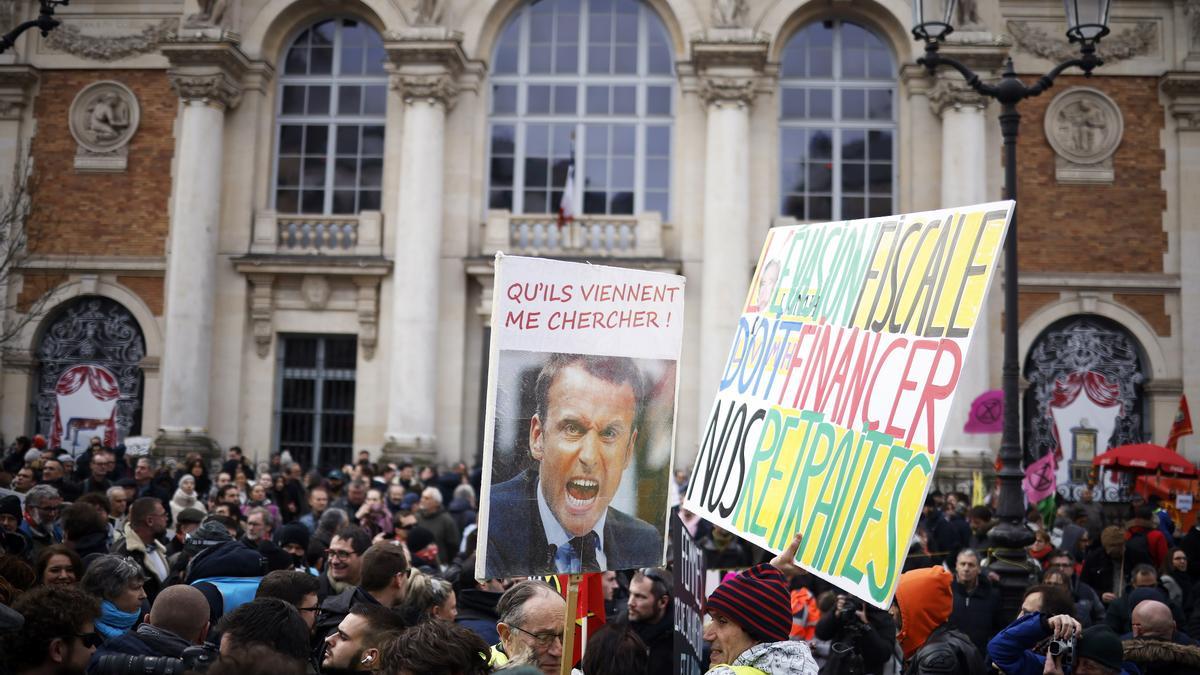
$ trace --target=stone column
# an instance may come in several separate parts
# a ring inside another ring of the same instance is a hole
[[[235,107],[241,94],[241,79],[250,64],[235,43],[194,36],[163,44],[162,50],[172,64],[167,76],[181,100],[177,129],[177,146],[171,204],[165,307],[165,342],[162,372],[161,433],[155,445],[155,453],[175,455],[195,449],[206,450],[214,447],[208,435],[217,249],[223,178],[223,142],[226,110]]]
[[[24,161],[28,154],[28,148],[23,146],[27,141],[27,129],[23,129],[26,109],[31,101],[33,91],[39,77],[37,69],[32,66],[24,64],[0,65],[0,195],[9,195],[15,170],[19,167],[25,168]]]
[[[1200,335],[1200,255],[1200,173],[1200,72],[1173,72],[1162,77],[1161,88],[1168,101],[1167,110],[1173,121],[1168,123],[1164,136],[1169,166],[1175,167],[1174,179],[1163,182],[1168,194],[1168,214],[1172,215],[1179,232],[1178,245],[1178,268],[1181,279],[1180,297],[1181,315],[1181,353],[1183,393],[1189,397],[1189,405],[1195,409],[1200,402],[1200,343],[1195,336]],[[1196,435],[1182,438],[1180,446],[1190,459],[1196,460]]]
[[[435,27],[425,27],[398,34],[387,45],[392,76],[391,86],[400,91],[404,104],[398,197],[393,223],[394,255],[390,325],[391,342],[385,453],[390,456],[437,456],[435,434],[438,361],[438,312],[443,213],[444,156],[446,116],[458,93],[457,79],[467,62],[458,33]]]
[[[996,157],[989,152],[986,110],[990,100],[975,93],[963,80],[961,75],[947,69],[941,73],[928,93],[931,109],[941,120],[941,174],[939,208],[962,206],[1000,199],[1000,194],[988,194],[988,162]],[[992,334],[999,325],[991,311],[1003,290],[998,280],[992,287],[990,296],[979,316],[972,339],[971,356],[963,365],[959,383],[959,395],[947,423],[944,448],[961,452],[969,458],[992,455],[991,436],[963,433],[973,398],[993,388],[989,355],[992,345],[1000,345],[999,335]],[[994,42],[989,34],[972,33],[971,43],[952,42],[945,45],[944,53],[965,63],[985,79],[1001,64],[1007,48]]]
[[[706,423],[744,304],[757,252],[751,245],[751,239],[761,244],[763,236],[752,236],[750,218],[750,112],[766,61],[766,44],[760,36],[746,29],[713,29],[702,39],[692,43],[692,58],[699,84],[700,95],[707,105],[701,289],[699,421]]]

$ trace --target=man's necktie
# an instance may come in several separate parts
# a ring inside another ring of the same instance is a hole
[[[585,535],[573,538],[569,543],[582,562],[582,572],[594,572],[599,571],[599,565],[596,556],[596,549],[598,545],[598,536],[593,530]]]

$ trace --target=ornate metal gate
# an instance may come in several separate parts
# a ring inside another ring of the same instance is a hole
[[[1126,444],[1140,442],[1145,438],[1143,386],[1145,378],[1140,347],[1136,341],[1122,326],[1106,318],[1094,316],[1073,316],[1055,323],[1039,336],[1027,359],[1024,374],[1029,383],[1024,402],[1026,459],[1031,462],[1050,452],[1060,451],[1070,440],[1058,438],[1050,408],[1084,394],[1096,403],[1119,408],[1109,438],[1095,438],[1095,452]],[[1072,481],[1071,485],[1059,485],[1059,493],[1074,499],[1083,486],[1079,481]],[[1108,499],[1117,499],[1120,493],[1102,495]]]
[[[57,435],[65,448],[72,433],[87,429],[89,422],[60,418],[59,409],[63,394],[76,392],[83,387],[99,386],[115,378],[117,392],[107,391],[97,398],[116,401],[108,418],[111,428],[108,437],[119,443],[127,436],[140,433],[143,386],[143,375],[140,365],[145,355],[145,340],[138,323],[127,309],[113,300],[101,297],[85,297],[71,301],[52,313],[35,353],[39,362],[35,408],[37,431],[49,438]],[[92,375],[89,382],[80,382],[88,373]]]

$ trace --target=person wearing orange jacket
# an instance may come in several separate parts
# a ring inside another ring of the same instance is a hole
[[[914,570],[902,574],[890,611],[897,624],[897,640],[903,653],[905,675],[941,675],[954,673],[960,675],[983,675],[986,671],[985,665],[977,649],[968,637],[954,627],[950,620],[953,607],[952,576],[942,565]]]

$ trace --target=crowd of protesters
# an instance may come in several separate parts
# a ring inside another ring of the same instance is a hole
[[[539,579],[475,579],[476,522],[482,474],[477,470],[374,462],[362,451],[353,463],[327,472],[307,471],[284,452],[258,465],[232,447],[218,470],[198,455],[164,463],[98,443],[75,458],[36,439],[19,438],[0,461],[0,674],[112,675],[166,672],[296,674],[376,671],[389,674],[559,673],[564,657],[565,600],[560,590]],[[892,606],[882,611],[804,572],[792,561],[802,534],[776,557],[682,509],[678,514],[712,570],[732,570],[704,601],[704,666],[714,675],[936,674],[1168,674],[1200,673],[1200,527],[1182,531],[1159,503],[1135,499],[1126,513],[1105,512],[1087,490],[1076,503],[1062,504],[1049,524],[1034,509],[1028,518],[1037,535],[1026,556],[1024,597],[1019,612],[1004,609],[992,552],[993,511],[960,493],[928,497]],[[607,623],[588,640],[576,672],[591,675],[675,672],[673,578],[668,567],[602,573]]]

